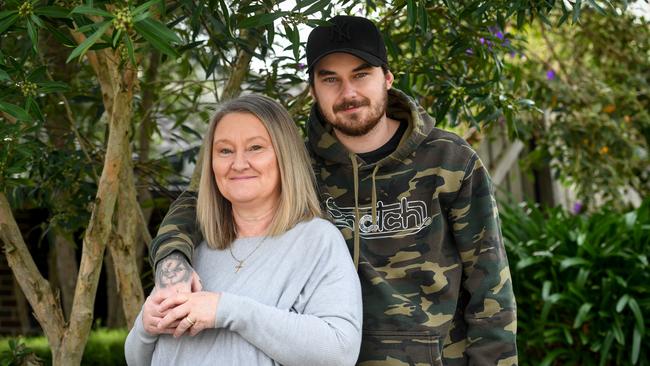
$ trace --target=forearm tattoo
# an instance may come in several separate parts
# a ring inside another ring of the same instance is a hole
[[[189,283],[191,280],[192,269],[186,258],[182,254],[176,253],[172,253],[161,261],[158,265],[156,269],[155,283],[158,288],[165,288],[180,283]]]

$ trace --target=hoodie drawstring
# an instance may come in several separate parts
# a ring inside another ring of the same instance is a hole
[[[355,154],[351,153],[350,152],[349,157],[351,161],[353,170],[354,189],[355,203],[355,214],[354,237],[353,260],[354,261],[355,269],[358,270],[359,264],[360,246],[359,213],[358,193],[359,189],[358,174],[358,163]]]
[[[377,204],[376,183],[375,185],[376,178],[376,174],[379,168],[379,165],[376,165],[372,173],[372,194],[371,203],[372,225],[372,231],[374,232],[379,230],[379,227],[377,221]]]
[[[356,269],[358,270],[360,253],[360,223],[359,200],[359,169],[355,154],[351,153],[350,152],[349,157],[352,164],[354,187],[355,206],[354,211],[355,215],[354,236],[353,260]],[[377,231],[379,227],[377,223],[377,212],[376,175],[380,165],[376,165],[372,173],[372,188],[371,211],[372,219],[370,231],[373,232]]]

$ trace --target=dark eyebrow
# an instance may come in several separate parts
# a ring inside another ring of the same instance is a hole
[[[353,72],[356,72],[372,68],[374,67],[368,63],[364,63],[354,69]]]
[[[335,75],[336,73],[332,71],[328,70],[318,70],[317,74],[319,75],[317,76],[324,76],[331,75]]]
[[[368,63],[362,63],[362,64],[353,69],[352,72],[357,72],[370,69],[374,67]],[[322,69],[317,71],[317,75],[320,76],[324,76],[335,75],[337,74],[333,71]]]

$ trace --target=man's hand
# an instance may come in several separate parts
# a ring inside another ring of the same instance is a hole
[[[143,309],[142,321],[146,332],[153,335],[160,334],[173,334],[179,322],[171,322],[168,327],[161,328],[157,325],[170,309],[169,307],[161,308],[161,305],[164,300],[172,297],[180,293],[187,293],[201,291],[202,287],[199,276],[192,268],[185,257],[181,253],[174,252],[159,262],[156,268],[155,285],[154,289],[151,294],[146,300]]]

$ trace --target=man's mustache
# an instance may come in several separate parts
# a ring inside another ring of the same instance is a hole
[[[353,108],[356,108],[364,106],[368,106],[371,104],[370,103],[369,99],[363,99],[359,100],[354,100],[344,101],[332,107],[334,112],[338,112]]]

